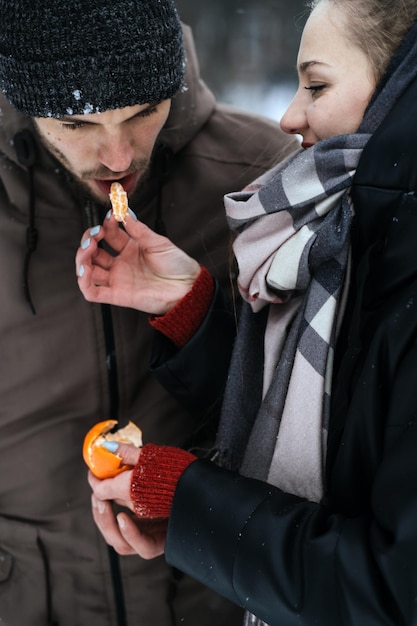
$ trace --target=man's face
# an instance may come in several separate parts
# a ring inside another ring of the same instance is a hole
[[[62,164],[98,201],[107,203],[110,186],[113,181],[119,181],[130,196],[147,173],[152,152],[157,138],[168,117],[171,101],[165,100],[157,104],[139,105],[92,114],[65,116],[61,118],[35,118],[35,123],[43,143],[46,147]]]

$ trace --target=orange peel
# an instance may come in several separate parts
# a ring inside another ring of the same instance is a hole
[[[119,443],[125,443],[132,444],[137,447],[142,447],[142,430],[130,421],[125,427],[114,430],[119,421],[109,419],[96,424],[89,430],[85,436],[83,444],[83,458],[88,467],[95,476],[101,479],[113,477],[133,467],[123,463],[120,456],[105,449],[102,445],[105,441],[115,441]]]

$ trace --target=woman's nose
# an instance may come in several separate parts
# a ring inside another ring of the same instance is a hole
[[[304,130],[308,127],[306,112],[302,102],[302,100],[298,92],[297,93],[281,118],[280,123],[281,129],[288,134],[302,134]]]

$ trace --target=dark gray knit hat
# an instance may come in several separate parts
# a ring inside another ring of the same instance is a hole
[[[94,113],[138,104],[155,103],[170,98],[180,90],[184,75],[184,55],[181,24],[173,0],[0,0],[0,88],[11,103],[21,112],[35,117],[59,117],[63,115]]]

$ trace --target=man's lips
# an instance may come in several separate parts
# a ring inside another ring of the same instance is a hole
[[[103,179],[93,179],[93,183],[98,187],[100,191],[107,195],[110,193],[110,187],[113,182],[118,182],[122,185],[124,189],[128,194],[135,188],[137,181],[139,173],[135,172],[121,178]]]

